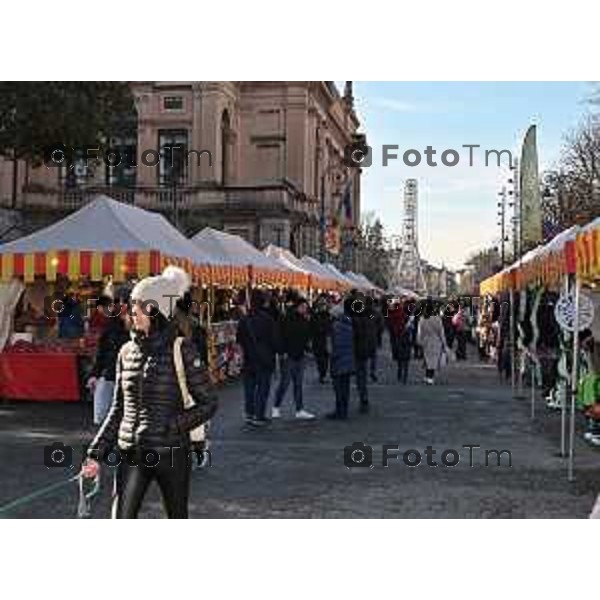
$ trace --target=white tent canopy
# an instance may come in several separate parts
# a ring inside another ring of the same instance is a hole
[[[271,244],[263,250],[265,255],[275,260],[282,265],[282,267],[293,271],[307,274],[311,273],[293,253],[283,248]]]
[[[337,278],[332,275],[331,271],[318,261],[314,258],[309,256],[303,256],[301,260],[301,264],[305,266],[311,273],[322,279],[327,280],[337,280]]]
[[[209,257],[212,263],[221,265],[238,266],[252,266],[257,268],[278,271],[286,270],[279,261],[264,254],[247,241],[240,237],[210,228],[205,228],[191,238],[196,247]]]
[[[16,240],[0,246],[0,253],[20,253],[47,252],[59,250],[117,252],[128,252],[157,250],[166,255],[189,259],[198,264],[206,264],[207,257],[162,215],[118,202],[106,196],[99,196],[80,209],[61,220],[47,227]]]
[[[345,285],[354,286],[354,281],[347,277],[341,272],[331,263],[325,263],[323,266],[329,271],[331,272],[333,278],[339,281]]]
[[[361,280],[357,274],[351,271],[346,271],[345,275],[353,284],[356,287],[362,288],[364,286],[364,282]]]
[[[378,289],[378,287],[371,282],[362,274],[357,274],[351,271],[345,272],[345,276],[353,282],[355,286],[361,289],[369,290]]]

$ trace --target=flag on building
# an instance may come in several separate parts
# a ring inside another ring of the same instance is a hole
[[[338,212],[340,217],[339,222],[347,226],[353,225],[353,210],[352,187],[352,179],[349,178],[342,193],[340,204]]]

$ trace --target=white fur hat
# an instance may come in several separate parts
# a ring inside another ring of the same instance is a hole
[[[158,305],[158,309],[165,317],[170,318],[174,310],[177,299],[182,297],[190,288],[191,282],[189,275],[181,268],[174,266],[167,266],[161,275],[144,278],[135,285],[131,294],[131,299],[136,301],[145,302],[151,301]]]

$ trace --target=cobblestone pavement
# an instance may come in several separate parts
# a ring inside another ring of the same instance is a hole
[[[452,518],[493,517],[587,517],[600,487],[600,452],[577,442],[576,482],[566,482],[566,461],[558,456],[560,416],[547,412],[539,399],[536,421],[529,418],[529,400],[512,400],[509,388],[498,383],[494,367],[472,362],[451,365],[434,387],[422,385],[420,364],[411,363],[411,382],[406,387],[396,383],[390,360],[383,358],[380,382],[370,385],[371,410],[368,415],[358,415],[355,395],[349,422],[332,422],[321,418],[314,422],[295,422],[292,418],[291,393],[285,405],[285,418],[262,430],[248,430],[241,425],[241,389],[238,383],[221,390],[221,408],[213,428],[212,467],[193,474],[191,516],[199,518],[240,517],[447,517]],[[57,440],[79,447],[90,435],[90,405],[0,403],[0,505],[68,477],[66,471],[43,467],[43,446]],[[9,516],[69,518],[76,515],[76,484],[71,484],[13,510]],[[306,375],[306,406],[322,416],[332,408],[333,394],[330,384],[319,386],[312,368]],[[374,468],[344,468],[344,447],[360,440],[372,446]],[[414,447],[424,455],[419,467],[405,467],[401,457],[384,469],[381,465],[381,444],[398,444],[401,453]],[[94,504],[93,517],[104,518],[110,515],[111,470],[105,469],[102,494]],[[141,517],[159,519],[162,515],[159,494],[153,487],[145,501]],[[501,456],[503,466],[496,466],[495,455],[490,455],[490,466],[484,466],[485,450],[510,450],[513,467],[507,466],[507,455]],[[441,453],[448,448],[460,451],[460,463],[454,467],[441,466]],[[427,466],[424,451],[428,445],[435,448],[438,467]],[[463,445],[482,446],[473,450],[473,467],[469,466],[469,452]]]

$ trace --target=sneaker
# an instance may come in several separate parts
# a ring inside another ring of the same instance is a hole
[[[425,383],[428,385],[432,385],[434,384],[434,380],[431,378],[425,378]]]
[[[278,407],[273,406],[271,412],[271,416],[273,419],[277,419],[281,418],[281,409]]]
[[[301,420],[311,420],[315,419],[315,415],[309,412],[304,409],[301,410],[296,412],[296,419]]]
[[[270,424],[270,420],[265,418],[256,418],[252,420],[251,424],[256,427],[262,427],[266,426]]]
[[[591,445],[598,447],[600,447],[600,435],[594,435],[588,440]]]
[[[336,411],[329,413],[326,414],[326,419],[333,420],[339,420],[340,418],[340,417]]]
[[[595,435],[591,432],[589,431],[584,433],[583,437],[585,441],[590,441],[594,436]]]

